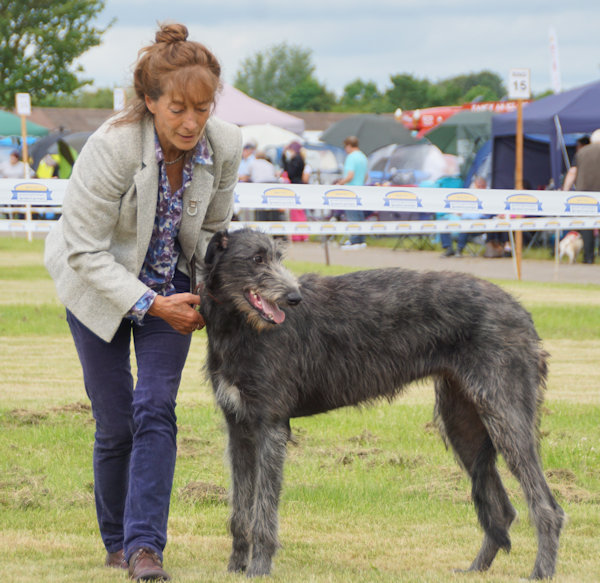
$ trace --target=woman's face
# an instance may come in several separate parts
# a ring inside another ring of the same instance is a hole
[[[193,103],[189,100],[184,102],[170,95],[164,94],[158,99],[154,100],[146,96],[145,101],[149,110],[154,116],[154,122],[156,130],[165,158],[169,160],[176,157],[182,151],[188,151],[194,148],[202,136],[206,124],[211,112],[212,100]]]

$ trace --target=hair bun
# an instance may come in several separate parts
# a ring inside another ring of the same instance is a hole
[[[188,30],[186,26],[182,24],[172,23],[174,24],[163,24],[157,32],[155,38],[156,43],[163,43],[170,44],[172,43],[186,41],[188,37]]]

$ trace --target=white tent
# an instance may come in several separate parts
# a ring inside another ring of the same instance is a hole
[[[223,89],[216,99],[215,116],[240,126],[268,123],[301,135],[305,126],[304,120],[281,111],[252,98],[227,83],[223,83]]]
[[[277,147],[284,146],[294,141],[304,143],[302,137],[286,129],[270,124],[251,124],[253,125],[242,126],[241,129],[244,143],[254,141],[258,150],[264,150],[270,147]]]

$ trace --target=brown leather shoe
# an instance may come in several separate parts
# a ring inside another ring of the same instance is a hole
[[[124,551],[122,549],[115,552],[107,553],[105,562],[105,566],[109,567],[114,568],[128,569],[128,565],[124,555]]]
[[[162,567],[162,562],[157,554],[152,550],[145,548],[140,548],[131,555],[129,562],[129,573],[130,579],[137,581],[149,581],[147,580],[169,581],[170,577]]]

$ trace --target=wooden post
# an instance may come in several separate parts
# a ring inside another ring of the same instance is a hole
[[[31,115],[31,101],[29,93],[15,93],[15,106],[16,114],[20,116],[21,120],[22,152],[21,156],[24,166],[24,179],[29,179],[29,167],[28,160],[29,158],[27,140],[26,116]],[[26,220],[27,236],[29,241],[32,241],[32,220],[31,203],[26,203]]]
[[[24,177],[25,179],[29,178],[29,172],[28,157],[29,159],[28,150],[27,137],[26,116],[21,114],[21,125],[22,147],[22,159],[25,166],[24,169]]]
[[[523,190],[523,128],[522,105],[522,99],[517,99],[517,110],[516,145],[515,172],[514,188],[517,190]],[[522,231],[515,231],[513,252],[515,256],[517,275],[518,280],[521,280],[522,272],[521,266],[522,264]]]
[[[21,155],[24,166],[24,179],[29,179],[28,148],[27,139],[26,116],[21,114],[21,117],[22,154]],[[33,239],[32,230],[32,214],[31,203],[26,203],[26,218],[27,238],[30,243]]]

